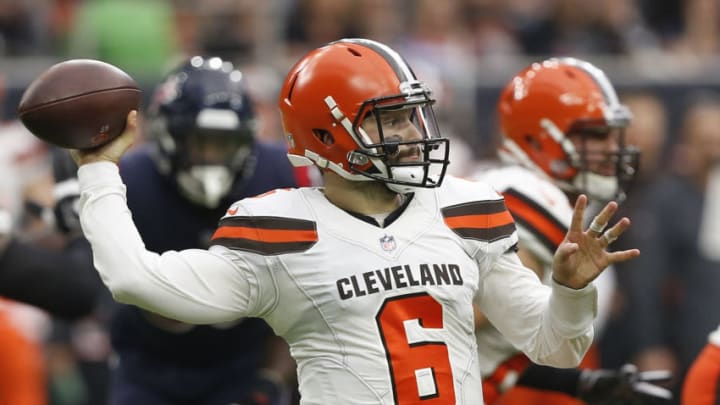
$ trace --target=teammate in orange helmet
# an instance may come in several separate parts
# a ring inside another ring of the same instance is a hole
[[[604,73],[591,63],[573,58],[552,58],[528,66],[511,79],[501,93],[498,104],[499,121],[502,138],[499,154],[505,164],[498,168],[481,172],[474,177],[488,182],[503,195],[518,227],[520,256],[524,264],[535,271],[540,279],[546,284],[552,281],[553,253],[563,241],[572,217],[572,207],[579,195],[586,195],[598,202],[623,199],[626,185],[632,180],[637,170],[638,152],[624,144],[624,128],[630,123],[631,113],[619,100],[612,85]],[[598,400],[621,404],[626,400],[634,400],[645,394],[646,380],[657,375],[638,374],[637,369],[629,365],[621,370],[601,370],[557,369],[534,365],[479,314],[477,337],[485,400],[489,404],[581,404],[581,398],[591,403]],[[601,328],[609,308],[613,282],[611,272],[605,271],[596,281],[599,300],[596,328]],[[611,243],[614,239],[604,231],[608,223],[598,216],[591,222],[590,229]],[[599,368],[598,360],[591,351],[583,361],[582,367]],[[656,392],[664,399],[670,393],[653,385],[649,396]]]

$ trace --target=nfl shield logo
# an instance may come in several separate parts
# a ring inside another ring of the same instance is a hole
[[[387,251],[391,251],[395,249],[396,248],[396,244],[395,240],[393,236],[385,235],[384,236],[380,238],[380,243],[383,250]]]

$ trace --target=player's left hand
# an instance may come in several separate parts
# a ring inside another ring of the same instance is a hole
[[[553,279],[560,284],[575,289],[581,289],[590,283],[606,268],[611,264],[632,259],[640,254],[639,249],[633,249],[615,252],[610,252],[606,249],[613,242],[630,226],[630,220],[625,217],[620,220],[611,227],[605,230],[612,216],[618,209],[617,202],[610,201],[594,219],[587,230],[583,230],[582,224],[587,204],[587,197],[583,194],[577,198],[573,213],[572,221],[568,232],[555,253],[553,261]]]

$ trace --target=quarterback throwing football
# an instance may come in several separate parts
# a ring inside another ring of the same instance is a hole
[[[345,38],[309,52],[289,71],[278,100],[292,164],[319,166],[324,172],[324,187],[281,190],[235,202],[221,220],[210,248],[152,253],[145,249],[125,202],[125,191],[115,163],[135,137],[135,114],[129,114],[127,132],[99,151],[75,151],[81,189],[80,216],[83,230],[93,248],[96,267],[117,300],[189,323],[216,323],[248,316],[261,317],[289,344],[297,365],[302,404],[482,404],[482,393],[473,324],[473,301],[479,306],[501,333],[537,363],[566,367],[576,366],[592,341],[596,294],[592,281],[610,264],[638,256],[639,250],[607,252],[608,243],[625,231],[631,222],[626,217],[609,227],[604,236],[581,226],[587,198],[579,196],[568,232],[552,260],[554,280],[547,288],[520,263],[516,252],[517,232],[501,196],[485,185],[445,176],[449,141],[440,136],[433,113],[431,92],[394,50],[378,42]],[[607,223],[618,206],[610,202],[597,217]]]

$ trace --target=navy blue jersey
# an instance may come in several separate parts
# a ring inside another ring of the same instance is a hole
[[[238,178],[226,199],[214,210],[191,203],[180,194],[173,179],[160,174],[152,158],[152,145],[144,145],[128,153],[120,163],[120,173],[127,187],[128,204],[138,229],[148,249],[157,252],[207,247],[211,236],[218,222],[232,202],[278,188],[297,187],[293,170],[286,156],[286,149],[280,145],[257,144],[254,151],[254,167],[245,171],[246,175]],[[250,372],[256,369],[263,357],[266,339],[272,332],[264,322],[258,319],[248,318],[233,326],[197,326],[182,333],[174,333],[158,328],[148,321],[148,314],[132,306],[123,306],[117,310],[113,320],[111,332],[114,349],[121,354],[127,353],[129,358],[141,359],[140,363],[156,362],[160,364],[196,367],[232,363],[235,370],[240,366]]]

